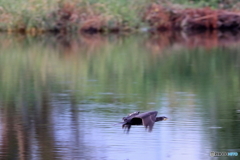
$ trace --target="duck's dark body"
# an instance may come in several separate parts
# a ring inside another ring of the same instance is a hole
[[[123,117],[124,122],[123,123],[122,127],[127,129],[129,131],[131,127],[131,125],[144,125],[146,129],[147,127],[149,131],[151,131],[155,122],[165,120],[168,118],[164,117],[157,117],[158,112],[156,111],[150,111],[148,112],[141,113],[139,112],[135,112],[131,114],[130,113],[127,117]]]

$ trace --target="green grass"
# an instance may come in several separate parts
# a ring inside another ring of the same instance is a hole
[[[171,2],[175,4],[176,3],[184,5],[190,7],[211,7],[217,9],[217,8],[226,9],[238,7],[236,8],[239,9],[240,5],[239,3],[237,7],[236,4],[240,1],[238,0],[172,0]]]
[[[58,11],[64,4],[69,4],[73,6],[78,12],[78,13],[90,15],[92,14],[99,15],[106,21],[107,25],[111,26],[113,24],[126,24],[132,26],[136,26],[141,23],[141,19],[139,15],[140,11],[146,4],[145,0],[135,0],[131,1],[125,0],[118,1],[108,0],[98,0],[100,1],[92,0],[87,1],[85,0],[75,0],[71,1],[55,0],[50,1],[44,0],[32,0],[28,1],[24,0],[15,1],[11,0],[4,0],[0,2],[0,20],[3,19],[0,28],[2,30],[19,30],[23,28],[28,29],[35,28],[39,29],[48,30],[54,28],[55,26],[56,19],[52,18],[51,14]]]
[[[43,27],[43,17],[49,13],[50,12],[57,9],[58,1],[53,1],[49,2],[46,0],[29,0],[31,1],[21,0],[17,1],[11,0],[4,0],[0,2],[1,9],[2,7],[2,11],[0,14],[0,18],[5,16],[6,17],[4,22],[1,26],[1,29],[4,30],[9,29],[7,30],[12,30],[20,28],[30,28],[34,27],[41,28]]]

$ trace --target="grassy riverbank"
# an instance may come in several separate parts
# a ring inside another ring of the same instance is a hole
[[[107,32],[130,31],[138,30],[139,27],[147,28],[149,27],[149,23],[143,21],[147,8],[152,4],[160,4],[166,8],[174,8],[199,7],[210,6],[214,8],[220,7],[221,8],[227,8],[231,7],[235,0],[209,1],[190,1],[184,0],[180,1],[172,0],[172,2],[162,0],[160,1],[134,0],[130,1],[126,0],[117,1],[109,0],[54,0],[50,1],[46,0],[28,0],[30,1],[22,0],[17,1],[11,0],[2,0],[0,3],[0,31],[32,33],[33,34],[51,31],[60,32],[74,32],[78,31],[91,32]],[[233,6],[238,8],[238,3]],[[176,4],[177,2],[182,4]]]
[[[141,21],[141,15],[139,15],[140,11],[148,4],[143,0],[137,0],[130,1],[124,0],[118,1],[114,1],[98,0],[100,1],[90,0],[91,1],[83,0],[84,1],[78,0],[65,1],[57,0],[50,1],[44,0],[32,0],[28,2],[24,0],[16,1],[11,0],[9,1],[5,0],[5,1],[0,2],[0,29],[6,31],[38,32],[51,31],[75,31],[80,29],[83,30],[99,30],[103,31],[108,30],[128,30],[140,25]]]

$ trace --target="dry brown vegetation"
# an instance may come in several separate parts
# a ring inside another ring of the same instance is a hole
[[[54,24],[53,25],[53,30],[58,31],[66,31],[74,27],[78,28],[82,31],[92,31],[99,32],[103,30],[105,26],[107,18],[102,15],[95,10],[93,10],[89,8],[78,8],[74,6],[76,5],[69,3],[64,3],[66,4],[62,4],[58,10],[53,12],[48,16],[49,20],[53,20]]]
[[[53,30],[58,31],[64,32],[73,29],[73,30],[77,29],[78,31],[85,32],[95,33],[104,32],[110,32],[129,31],[130,27],[125,25],[123,22],[118,20],[112,16],[107,14],[103,14],[100,10],[102,6],[99,4],[95,4],[82,7],[77,7],[73,4],[68,2],[61,5],[58,10],[53,12],[48,16],[49,20],[54,22],[54,25]]]
[[[183,30],[201,30],[228,29],[240,29],[240,12],[238,11],[215,10],[208,7],[195,9],[195,8],[189,9],[191,8],[183,9],[168,7],[164,7],[158,4],[153,3],[155,4],[152,4],[147,8],[143,18],[143,21],[148,23],[153,29],[158,30],[163,30],[176,29]]]

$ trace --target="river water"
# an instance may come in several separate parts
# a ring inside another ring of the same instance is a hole
[[[100,35],[36,35],[32,36],[0,34],[0,159],[17,159],[50,160],[54,159],[69,160],[169,160],[189,159],[194,160],[211,159],[210,152],[240,152],[240,45],[240,36],[235,33],[217,33],[164,33],[108,36]],[[117,122],[121,122],[123,117],[135,111],[158,111],[158,116],[167,116],[168,120],[155,123],[153,130],[149,132],[142,126],[133,126],[127,134]],[[237,159],[239,157],[216,157],[212,159]]]

